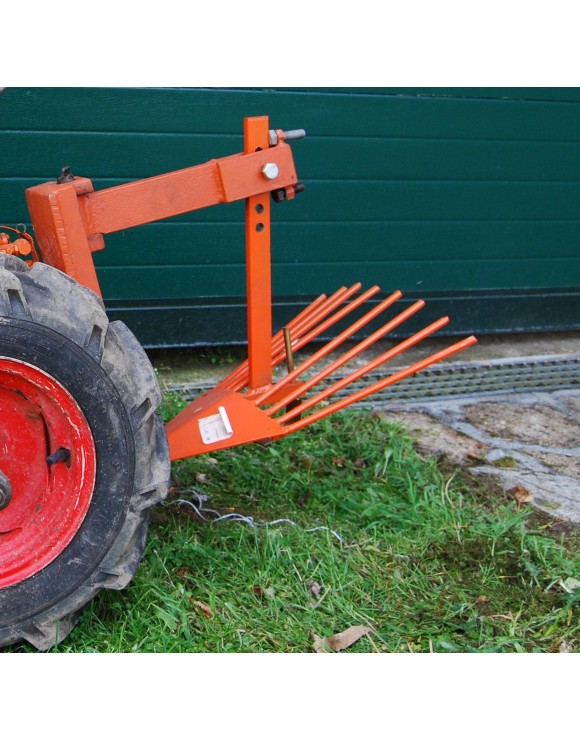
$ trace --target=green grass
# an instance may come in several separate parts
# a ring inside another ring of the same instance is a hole
[[[580,648],[579,591],[566,587],[580,577],[580,558],[577,533],[562,531],[527,508],[521,509],[499,490],[416,454],[410,435],[375,414],[343,413],[271,446],[251,445],[175,464],[175,485],[166,503],[155,508],[144,560],[132,584],[123,592],[103,592],[88,606],[74,632],[55,652],[310,652],[314,634],[327,637],[354,625],[369,625],[373,631],[350,647],[349,652],[547,652]],[[187,501],[198,507],[205,496],[203,521]],[[166,415],[174,413],[176,398],[168,398]],[[214,521],[218,515],[231,517]]]

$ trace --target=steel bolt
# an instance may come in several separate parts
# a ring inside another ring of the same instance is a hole
[[[5,508],[10,503],[12,496],[12,490],[10,480],[0,470],[0,510]]]
[[[279,169],[276,163],[266,163],[263,167],[261,171],[264,176],[268,179],[273,179],[277,177],[279,173]]]

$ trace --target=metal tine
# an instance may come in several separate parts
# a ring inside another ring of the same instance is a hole
[[[349,303],[345,305],[341,309],[319,324],[311,331],[307,334],[304,333],[293,341],[293,349],[298,350],[305,346],[318,337],[325,331],[341,320],[375,295],[380,291],[380,286],[373,286]],[[354,285],[349,291],[349,296],[344,296],[341,302],[343,303],[350,298],[352,294],[350,291],[354,289]],[[357,289],[361,287],[359,282]]]
[[[333,413],[341,410],[356,402],[363,400],[367,397],[416,373],[431,365],[436,363],[475,344],[477,340],[473,335],[406,368],[353,394],[347,398],[330,405],[312,414],[307,417],[285,427],[288,433],[294,432]],[[300,412],[304,411],[304,403],[300,408]],[[277,421],[284,418],[280,417]]]
[[[307,331],[318,322],[334,310],[340,303],[345,301],[361,288],[361,284],[357,283],[347,289],[344,285],[328,298],[324,295],[324,300],[317,299],[314,303],[307,307],[287,325],[294,332],[298,331],[300,335]],[[282,329],[272,339],[272,368],[276,367],[284,360],[285,354],[283,347],[284,341]],[[245,361],[238,369],[238,373],[235,377],[236,382],[228,385],[229,389],[240,392],[247,386],[249,377],[248,372],[249,362]],[[251,388],[247,393],[251,395],[257,392]]]
[[[328,298],[323,294],[294,318],[288,325],[292,331],[302,333],[308,330],[330,312],[334,310],[337,305],[347,299],[360,288],[362,284],[358,283],[347,289],[344,285]],[[249,362],[246,360],[229,376],[220,383],[216,388],[226,388],[236,391],[240,391],[247,386],[249,378]],[[275,367],[283,361],[285,355],[282,351],[283,341],[283,331],[281,330],[273,337],[272,358],[272,367]]]
[[[329,298],[324,294],[322,294],[306,307],[289,322],[288,326],[295,331],[299,323],[319,309],[321,305],[330,300],[337,294],[348,290],[344,286]],[[231,388],[235,383],[245,379],[245,383],[241,387],[243,388],[247,384],[249,367],[249,361],[245,360],[231,373],[220,381],[215,387],[217,389]],[[273,345],[282,336],[282,330],[273,337]],[[277,351],[273,347],[273,353]]]
[[[318,309],[310,315],[303,317],[298,321],[289,322],[286,326],[290,331],[293,338],[293,344],[313,328],[340,305],[346,301],[360,289],[362,284],[358,283],[348,288],[342,287],[329,298],[326,303],[318,307]],[[273,342],[273,365],[274,367],[281,363],[285,358],[285,347],[282,329],[276,336]]]
[[[379,291],[378,287],[373,288],[371,294],[369,291],[344,309],[345,313],[340,314],[337,318],[331,317],[323,323],[319,323],[342,303],[350,299],[362,286],[359,281],[347,289],[344,285],[328,298],[321,302],[319,298],[294,318],[287,326],[294,335],[294,348],[299,349],[321,333],[347,313],[353,310],[371,295]],[[220,382],[215,388],[241,391],[247,386],[249,362],[245,361],[229,376]],[[283,329],[272,338],[272,367],[279,365],[285,357]],[[251,389],[245,394],[251,397],[255,396],[259,391]],[[300,340],[305,332],[309,332],[306,339]]]
[[[306,411],[335,393],[407,350],[449,323],[449,317],[443,317],[396,345],[357,370],[339,380],[319,393],[302,402],[300,412]],[[294,412],[290,411],[275,419],[280,423],[284,423],[295,416]]]
[[[394,329],[399,326],[425,306],[425,302],[422,299],[413,304],[378,330],[365,339],[332,363],[300,386],[299,392],[300,398],[309,390],[354,358],[363,352]],[[297,397],[294,389],[272,406],[265,411],[271,416]]]
[[[331,313],[341,304],[350,299],[361,287],[361,283],[357,283],[347,289],[343,287],[337,291],[311,315],[304,318],[293,328],[291,321],[287,326],[294,332],[293,349],[300,349],[350,312],[354,310],[363,302],[380,290],[377,286],[367,291],[335,314],[323,321],[324,317]],[[279,365],[285,358],[283,330],[275,335],[275,353],[272,360],[272,367]],[[253,398],[260,395],[260,391],[250,390],[245,394]],[[233,390],[242,390],[246,385],[239,385]],[[298,331],[298,336],[296,339],[296,331]]]
[[[290,383],[345,341],[402,297],[401,291],[396,291],[352,324],[346,329],[316,352],[278,382],[270,389],[256,397],[255,402],[258,406],[265,403],[272,395]],[[346,307],[330,318],[334,324],[341,318],[340,314],[347,315],[347,309],[352,310],[370,297],[375,291],[376,286],[367,291]],[[301,338],[305,342],[305,338]]]

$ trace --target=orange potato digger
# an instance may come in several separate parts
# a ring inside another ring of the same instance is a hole
[[[246,118],[244,152],[196,166],[95,192],[88,178],[73,176],[66,167],[58,179],[28,189],[26,195],[36,242],[23,230],[0,227],[0,625],[0,646],[24,640],[44,650],[66,637],[86,603],[102,588],[120,589],[127,585],[137,568],[143,551],[149,509],[167,495],[171,461],[246,443],[281,438],[405,378],[477,341],[472,336],[334,402],[332,396],[440,329],[449,319],[441,318],[367,363],[332,381],[329,377],[423,308],[422,300],[397,313],[394,307],[402,294],[397,291],[361,310],[380,288],[343,287],[319,298],[272,336],[270,245],[270,202],[291,199],[301,190],[288,141],[304,135],[303,131],[270,130],[267,117]],[[165,427],[157,411],[161,396],[151,364],[141,346],[124,324],[107,320],[91,253],[103,248],[106,234],[213,205],[245,199],[246,208],[248,359],[213,389],[199,397]],[[383,324],[328,365],[328,355],[387,311]],[[339,325],[333,338],[297,365],[294,353]],[[272,370],[282,364],[287,368],[275,383]]]

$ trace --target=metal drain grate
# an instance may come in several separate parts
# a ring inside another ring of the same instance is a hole
[[[429,399],[439,399],[451,397],[503,393],[560,390],[580,388],[580,355],[539,356],[492,360],[487,362],[449,363],[429,368],[376,394],[362,402],[359,406],[375,406],[381,402]],[[214,385],[178,383],[168,385],[168,389],[179,393],[191,400]],[[378,372],[369,374],[359,384],[353,383],[348,389],[348,394],[385,376]],[[346,395],[339,392],[333,398],[337,400]],[[333,376],[328,383],[338,380],[340,376]]]

